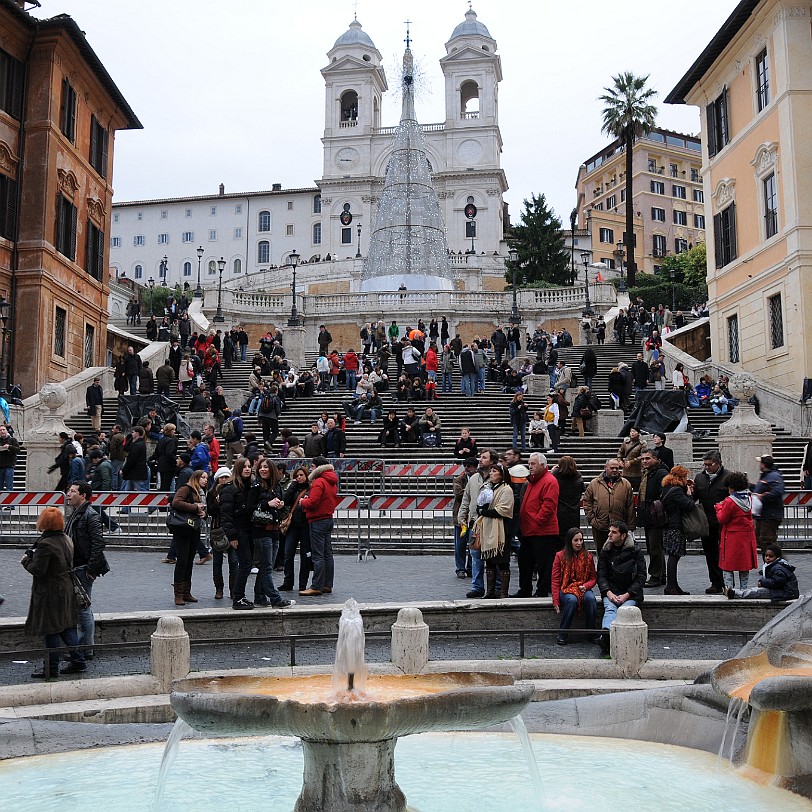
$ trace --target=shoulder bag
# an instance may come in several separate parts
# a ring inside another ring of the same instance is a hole
[[[222,527],[211,527],[209,533],[209,544],[215,551],[224,552],[230,547],[230,541],[226,538],[225,533]]]
[[[168,510],[166,521],[166,525],[170,530],[183,528],[190,529],[201,529],[201,520],[200,516],[191,514],[178,512],[171,505]]]
[[[682,520],[683,533],[687,541],[690,540],[709,536],[709,525],[707,517],[703,508],[696,504],[691,511],[683,515]]]
[[[75,570],[69,570],[76,601],[77,609],[81,611],[88,609],[91,605],[91,601]]]

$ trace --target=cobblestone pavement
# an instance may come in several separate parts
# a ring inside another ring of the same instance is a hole
[[[362,563],[353,556],[336,557],[335,591],[330,597],[330,604],[340,604],[352,596],[360,602],[389,603],[464,599],[470,582],[456,578],[451,556],[384,556]],[[112,572],[94,585],[93,602],[98,612],[153,611],[173,607],[171,585],[172,567],[161,563],[162,554],[116,551],[108,554]],[[196,646],[191,649],[193,670],[288,665],[290,652],[287,642]],[[742,636],[675,635],[666,637],[652,632],[650,639],[651,656],[661,658],[712,659],[730,657],[746,642]],[[519,656],[518,636],[456,637],[432,636],[431,659],[513,659]],[[0,551],[0,592],[7,600],[0,610],[3,617],[25,616],[30,594],[30,577],[19,564],[22,551],[4,549]],[[95,676],[148,672],[148,646],[143,649],[132,649],[96,658],[89,671]],[[556,646],[552,635],[542,634],[527,641],[525,656],[536,658],[593,658],[600,655],[593,643],[572,641],[567,647]],[[694,594],[702,593],[708,582],[704,558],[689,555],[680,562],[680,585]],[[214,601],[211,563],[194,567],[193,590],[200,601],[195,608],[225,608],[229,601]],[[334,644],[330,642],[297,643],[296,663],[300,665],[332,662]],[[5,663],[0,670],[0,685],[28,681],[32,663]],[[797,555],[792,558],[802,591],[812,580],[812,556]],[[369,661],[389,660],[389,639],[368,638],[367,653]],[[291,594],[301,605],[325,605],[327,598],[304,598]]]

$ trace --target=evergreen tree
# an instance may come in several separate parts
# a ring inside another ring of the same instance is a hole
[[[520,223],[512,227],[512,240],[518,252],[517,282],[521,283],[522,277],[526,277],[528,283],[545,282],[557,285],[571,285],[570,257],[565,247],[561,221],[547,205],[544,194],[523,201],[524,209],[520,216]],[[512,264],[508,263],[506,278],[512,284]]]

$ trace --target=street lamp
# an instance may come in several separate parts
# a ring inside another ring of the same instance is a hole
[[[570,278],[571,280],[570,284],[574,285],[576,280],[575,259],[575,232],[576,230],[578,213],[577,208],[574,208],[570,214],[571,236],[571,274]]]
[[[202,298],[203,292],[201,285],[201,264],[204,251],[203,247],[201,246],[197,249],[198,263],[197,286],[194,292],[194,298]]]
[[[155,281],[153,277],[148,278],[148,282],[150,293],[150,317],[152,318],[154,315],[153,307],[154,309],[154,293]]]
[[[615,253],[618,260],[620,273],[620,279],[619,292],[623,293],[628,292],[624,275],[623,262],[625,255],[625,247],[623,241],[617,243],[617,247]]]
[[[357,225],[357,238],[358,236],[356,258],[361,258],[361,252],[360,247],[362,227],[360,221]]]
[[[297,295],[296,288],[296,272],[300,256],[294,249],[289,255],[288,261],[292,268],[292,301],[291,314],[288,322],[288,326],[295,327],[301,326],[297,308],[296,299]]]
[[[670,278],[672,291],[672,312],[676,311],[676,303],[675,280],[675,269],[671,268],[669,271]]]
[[[595,314],[591,307],[589,292],[589,288],[588,269],[590,256],[590,252],[584,250],[580,255],[584,266],[585,276],[585,306],[582,314],[586,317],[590,317]]]
[[[219,274],[218,287],[218,299],[216,312],[212,320],[214,323],[222,323],[225,321],[221,306],[222,280],[222,274],[226,264],[226,262],[222,256],[221,257],[218,262],[218,270]]]
[[[8,384],[6,368],[6,335],[10,331],[7,325],[10,319],[8,311],[12,304],[6,300],[4,296],[0,296],[0,322],[2,325],[2,331],[0,334],[0,395],[6,396],[8,389]]]
[[[510,320],[511,325],[517,325],[521,323],[521,318],[518,310],[517,301],[517,280],[516,278],[518,266],[518,251],[515,246],[510,248],[508,254],[512,269],[512,310]]]
[[[166,279],[168,271],[168,258],[165,254],[160,266],[161,286],[163,287],[167,287]]]

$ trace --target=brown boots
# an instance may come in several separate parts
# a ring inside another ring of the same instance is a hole
[[[173,583],[174,595],[174,602],[176,606],[183,606],[187,603],[195,603],[199,601],[190,593],[191,583],[189,582]]]
[[[496,589],[496,582],[497,570],[495,569],[486,569],[485,573],[486,581],[486,592],[484,596],[487,599],[509,598],[510,570],[499,570],[500,588],[498,593]]]
[[[500,570],[500,597],[504,599],[509,597],[510,573],[510,569],[506,570]]]

